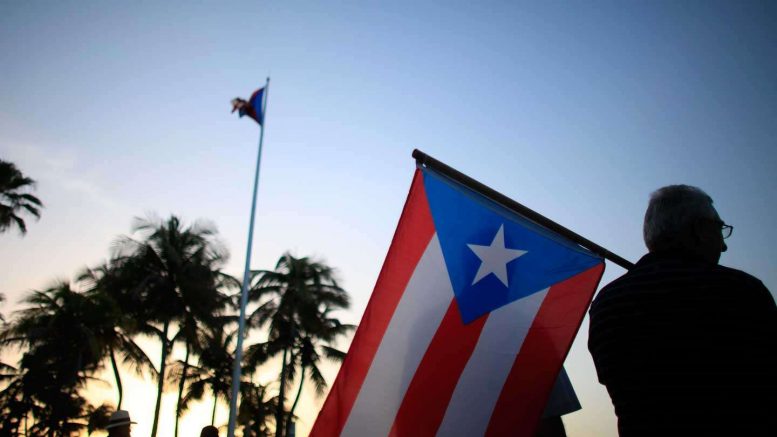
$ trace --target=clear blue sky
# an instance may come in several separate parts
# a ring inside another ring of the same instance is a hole
[[[777,80],[777,5],[773,2],[327,2],[182,2],[174,5],[151,2],[0,2],[0,155],[39,181],[38,194],[47,207],[24,239],[12,233],[0,234],[0,289],[9,299],[4,314],[24,292],[104,260],[114,237],[129,232],[132,217],[150,212],[213,220],[233,255],[227,271],[241,273],[258,127],[229,113],[231,97],[248,95],[271,76],[253,267],[270,268],[283,251],[319,256],[339,269],[341,279],[354,298],[354,310],[343,317],[357,322],[368,298],[392,236],[415,167],[409,153],[416,147],[634,261],[645,252],[640,224],[649,193],[664,184],[686,183],[700,186],[713,197],[722,217],[736,228],[721,262],[759,276],[774,293],[777,289]],[[606,393],[597,382],[586,346],[585,324],[566,363],[585,409],[568,417],[570,436],[615,435],[615,420]],[[610,264],[604,283],[624,272]]]

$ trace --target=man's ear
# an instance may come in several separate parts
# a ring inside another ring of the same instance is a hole
[[[686,228],[685,232],[679,232],[676,238],[681,247],[687,250],[692,250],[702,245],[706,237],[706,235],[700,223],[694,223]]]
[[[710,239],[710,234],[708,229],[706,228],[707,224],[700,221],[696,221],[692,226],[692,232],[690,233],[693,239],[692,243],[699,244],[705,242]]]

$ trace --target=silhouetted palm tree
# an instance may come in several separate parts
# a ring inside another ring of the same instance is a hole
[[[327,383],[318,366],[322,357],[338,363],[342,362],[347,354],[325,343],[333,343],[340,337],[346,335],[354,329],[353,325],[342,324],[338,319],[330,317],[328,308],[320,315],[322,323],[315,333],[307,333],[299,335],[295,340],[294,348],[288,374],[290,381],[295,380],[295,369],[300,368],[299,384],[295,398],[287,416],[284,429],[288,430],[303,390],[306,374],[309,373],[309,378],[315,389],[317,396],[323,396],[327,387]]]
[[[234,340],[237,332],[226,333],[222,326],[214,324],[208,327],[204,332],[200,341],[203,347],[199,357],[199,365],[190,365],[190,369],[188,389],[181,403],[182,411],[186,410],[192,401],[202,399],[208,390],[213,396],[213,404],[211,420],[211,425],[215,425],[215,414],[219,399],[229,402],[231,393],[232,367],[234,360]]]
[[[348,293],[337,285],[332,268],[306,257],[296,258],[287,253],[278,260],[274,271],[257,271],[249,295],[252,301],[259,302],[259,307],[252,314],[249,320],[255,326],[268,326],[268,341],[247,348],[246,365],[250,368],[282,353],[281,371],[279,377],[280,385],[278,405],[276,409],[276,436],[284,436],[283,415],[286,384],[288,378],[294,375],[296,366],[304,356],[296,350],[304,344],[301,339],[329,341],[330,330],[333,319],[327,316],[329,312],[350,307]]]
[[[22,418],[32,412],[36,420],[29,430],[33,434],[67,435],[85,426],[76,420],[82,416],[87,404],[79,393],[94,372],[100,368],[100,347],[94,328],[103,316],[96,305],[84,295],[73,290],[68,282],[60,281],[48,289],[34,292],[23,301],[29,306],[16,312],[14,318],[0,336],[4,345],[14,345],[26,348],[20,362],[18,371],[2,395],[5,400],[13,403]]]
[[[183,413],[184,408],[182,403],[185,385],[189,379],[196,379],[196,375],[189,375],[188,371],[190,364],[189,359],[192,354],[201,354],[205,345],[202,341],[208,341],[205,329],[222,329],[227,325],[236,321],[238,317],[232,316],[223,316],[214,314],[210,320],[198,320],[191,312],[187,312],[176,336],[173,341],[184,341],[185,355],[184,360],[179,362],[180,371],[178,377],[178,395],[176,407],[176,415],[174,436],[178,437],[179,421]],[[240,288],[239,281],[229,275],[219,272],[217,277],[218,289]],[[218,297],[219,302],[223,302],[225,307],[234,307],[227,295],[219,292]]]
[[[3,363],[2,368],[2,381],[6,384],[0,394],[0,435],[5,436],[18,435],[18,431],[26,417],[34,410],[35,406],[31,399],[23,393],[23,386],[22,373],[12,366]]]
[[[110,422],[110,417],[116,409],[106,404],[102,404],[100,407],[89,406],[87,409],[87,413],[85,417],[87,424],[86,426],[87,430],[87,436],[91,436],[94,431],[105,430]]]
[[[179,421],[183,413],[182,401],[186,382],[193,377],[188,371],[190,364],[189,360],[192,353],[198,354],[202,349],[200,345],[198,331],[199,329],[197,320],[190,314],[186,314],[180,325],[180,328],[173,342],[183,339],[185,348],[185,355],[184,360],[179,362],[180,373],[177,377],[179,382],[178,389],[178,394],[176,406],[174,436],[178,437],[179,427]]]
[[[26,192],[34,187],[35,182],[21,173],[14,164],[6,161],[0,160],[0,232],[4,232],[14,225],[18,228],[21,234],[25,234],[27,230],[25,222],[20,214],[27,213],[37,218],[41,217],[39,209],[43,206],[42,202],[35,196]]]
[[[278,402],[278,396],[269,397],[269,391],[267,386],[254,383],[250,381],[245,381],[241,383],[240,393],[241,392],[237,416],[237,423],[243,427],[243,437],[270,437],[272,434],[270,424],[272,423]]]
[[[120,283],[121,279],[114,268],[109,263],[91,269],[87,269],[79,276],[79,282],[89,291],[85,292],[104,316],[100,319],[101,325],[95,326],[96,336],[102,347],[102,356],[110,360],[111,366],[116,384],[117,396],[117,409],[121,409],[123,398],[123,386],[118,364],[117,355],[121,357],[124,367],[134,371],[137,375],[142,376],[146,370],[155,373],[153,364],[146,354],[133,340],[133,335],[139,332],[138,323],[136,316],[142,308],[133,308],[131,300],[123,299],[121,307],[117,301],[126,287]]]
[[[213,227],[199,223],[186,228],[175,215],[164,221],[152,220],[137,220],[133,230],[140,238],[123,237],[117,242],[114,263],[124,284],[134,284],[124,294],[138,303],[137,308],[142,308],[142,314],[136,314],[141,323],[138,329],[144,333],[158,337],[161,344],[161,355],[158,375],[157,398],[151,436],[156,436],[168,356],[176,338],[187,338],[183,335],[170,336],[171,325],[180,324],[180,328],[187,329],[189,318],[196,320],[209,320],[221,310],[229,301],[218,292],[219,276],[218,271],[226,260],[226,252],[215,239],[216,232]]]

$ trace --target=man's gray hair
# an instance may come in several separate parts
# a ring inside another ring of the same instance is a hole
[[[701,219],[720,219],[713,205],[713,200],[703,191],[697,187],[685,185],[670,185],[659,189],[652,193],[645,215],[643,230],[644,241],[649,251],[668,249],[676,249],[684,240],[683,236],[689,232],[697,221]]]

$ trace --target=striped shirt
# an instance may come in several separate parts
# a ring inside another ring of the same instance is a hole
[[[594,301],[590,311],[589,349],[593,357],[600,382],[608,388],[617,417],[620,436],[713,435],[777,435],[777,308],[771,294],[759,280],[743,272],[678,255],[652,253],[643,257],[631,271],[602,289]]]

